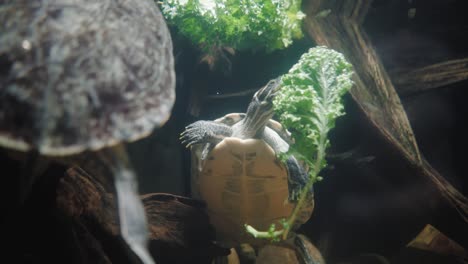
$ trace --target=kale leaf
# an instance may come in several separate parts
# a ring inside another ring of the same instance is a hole
[[[326,166],[325,152],[330,143],[327,134],[334,127],[336,118],[344,114],[342,97],[353,85],[351,78],[353,73],[352,66],[341,53],[325,47],[321,46],[312,48],[306,53],[302,55],[298,63],[291,68],[288,73],[282,76],[282,87],[273,102],[275,109],[281,123],[290,131],[294,141],[286,155],[294,155],[308,165],[310,177],[313,182],[317,181],[320,170]]]
[[[257,50],[262,49],[268,51],[285,48],[291,44],[293,39],[302,37],[301,22],[305,15],[301,11],[301,0],[164,0],[161,4],[161,10],[168,23],[176,26],[180,34],[186,37],[208,54],[214,53],[222,48],[231,48],[235,50],[243,50],[250,49]]]

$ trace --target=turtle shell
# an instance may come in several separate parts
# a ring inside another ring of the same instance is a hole
[[[34,149],[45,155],[66,155],[88,150],[95,150],[124,141],[132,141],[148,135],[153,129],[163,125],[168,118],[175,99],[175,81],[171,38],[164,19],[153,0],[120,0],[106,1],[84,0],[5,0],[0,5],[0,81],[0,145],[23,151]]]
[[[218,241],[227,246],[232,246],[247,243],[254,245],[262,245],[267,241],[256,239],[246,233],[244,225],[248,224],[259,230],[267,231],[273,222],[278,230],[282,228],[280,220],[290,217],[295,204],[288,199],[289,194],[288,185],[288,172],[285,166],[277,157],[273,148],[262,139],[242,139],[231,137],[227,137],[211,149],[206,158],[202,160],[202,152],[206,149],[207,145],[202,146],[196,145],[192,147],[192,192],[194,197],[204,200],[207,205],[207,209],[210,220],[216,229]],[[300,225],[306,222],[311,216],[314,207],[313,196],[300,215],[296,224]],[[231,114],[214,121],[231,125],[239,121],[238,114]],[[281,131],[285,131],[278,122],[271,120],[272,124]]]

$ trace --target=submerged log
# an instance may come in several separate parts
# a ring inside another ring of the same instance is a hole
[[[208,218],[203,209],[205,205],[199,201],[184,197],[161,193],[142,195],[142,198],[149,222],[150,238],[150,251],[158,263],[189,263],[186,261],[195,261],[195,263],[209,263],[213,257],[227,255],[229,250],[216,246],[213,242],[214,238],[214,231],[209,224]],[[59,209],[74,220],[75,226],[85,231],[92,230],[97,232],[87,232],[80,244],[88,243],[84,241],[97,241],[87,245],[95,252],[101,252],[99,258],[105,259],[115,251],[109,248],[101,250],[104,240],[109,241],[119,236],[119,231],[116,212],[116,205],[112,194],[99,179],[89,174],[79,167],[71,167],[61,180],[58,187],[56,201]],[[113,249],[123,247],[114,242]],[[117,256],[110,256],[111,260],[119,257]]]
[[[420,263],[435,264],[451,263],[458,264],[456,263],[462,264],[467,263],[468,257],[467,250],[460,245],[445,234],[441,232],[431,225],[429,224],[422,229],[420,233],[403,248],[392,258],[391,263],[400,264]]]
[[[453,256],[460,258],[468,259],[468,251],[456,242],[451,239],[431,225],[429,224],[424,227],[424,228],[412,241],[408,243],[407,247],[410,247],[433,252],[444,255],[448,255]]]

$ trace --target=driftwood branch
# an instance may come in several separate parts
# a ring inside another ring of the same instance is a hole
[[[355,72],[355,85],[351,91],[351,95],[371,123],[375,126],[388,142],[396,148],[413,166],[417,168],[419,173],[428,178],[437,188],[441,194],[459,213],[464,220],[468,223],[468,199],[464,196],[438,173],[422,158],[416,142],[414,134],[400,100],[388,75],[361,25],[365,18],[371,1],[357,0],[344,1],[336,0],[319,0],[310,2],[305,11],[308,15],[305,25],[305,30],[317,44],[327,46],[342,52],[354,66]],[[323,10],[331,10],[330,14],[324,17],[313,16]]]
[[[417,69],[409,71],[395,71],[391,73],[393,82],[397,89],[400,95],[405,96],[421,92],[459,82],[468,79],[468,58],[451,60]]]

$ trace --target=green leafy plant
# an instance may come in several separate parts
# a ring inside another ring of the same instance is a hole
[[[255,49],[262,49],[269,51],[285,48],[291,44],[293,39],[302,37],[301,22],[305,15],[300,10],[302,0],[164,0],[161,4],[161,9],[167,21],[178,28],[179,32],[201,48],[203,52],[213,55],[223,49],[227,48],[236,50]]]
[[[281,236],[285,239],[304,203],[308,192],[314,183],[322,178],[318,174],[326,166],[325,153],[327,148],[330,144],[327,133],[334,127],[336,119],[344,114],[344,107],[341,100],[343,96],[353,85],[351,78],[353,73],[352,66],[341,53],[325,47],[320,47],[311,48],[307,53],[302,55],[298,63],[293,66],[288,73],[282,76],[282,86],[275,98],[273,104],[280,121],[291,133],[294,142],[287,153],[283,154],[283,158],[289,155],[293,155],[303,161],[309,167],[309,180],[302,190],[295,208],[290,217],[283,222],[283,230],[274,232],[260,232],[247,225],[248,232],[255,236],[275,239],[276,236]]]

